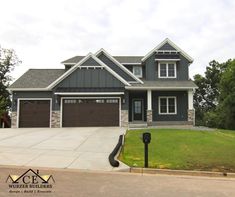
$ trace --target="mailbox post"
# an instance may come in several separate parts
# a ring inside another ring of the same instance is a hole
[[[148,145],[151,141],[151,133],[147,132],[145,133],[143,133],[142,140],[143,138],[143,142],[145,146],[145,166],[144,164],[145,168],[148,168]]]

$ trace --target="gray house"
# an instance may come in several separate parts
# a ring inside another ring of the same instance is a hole
[[[85,56],[76,56],[62,62],[66,68],[62,69],[30,69],[10,86],[9,89],[12,93],[13,102],[12,107],[12,127],[68,127],[91,126],[127,126],[131,124],[161,125],[166,124],[194,124],[193,93],[197,87],[189,78],[189,66],[194,60],[185,52],[168,39],[166,39],[144,56],[112,56],[102,48],[94,54],[90,53]]]

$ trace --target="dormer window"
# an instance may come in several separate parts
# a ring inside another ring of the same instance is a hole
[[[176,63],[174,62],[160,62],[158,65],[158,77],[161,78],[176,78]]]
[[[136,77],[141,78],[142,78],[143,74],[142,73],[142,67],[140,66],[133,66],[133,73]]]

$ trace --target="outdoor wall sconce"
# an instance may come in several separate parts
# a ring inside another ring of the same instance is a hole
[[[125,103],[125,99],[123,97],[122,102],[124,105]]]

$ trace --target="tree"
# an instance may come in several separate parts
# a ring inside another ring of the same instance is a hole
[[[10,96],[9,92],[7,91],[7,87],[8,87],[10,82],[12,79],[10,75],[10,73],[15,67],[17,65],[21,62],[20,61],[17,56],[14,50],[12,49],[4,49],[0,47],[0,116],[1,118],[2,114],[8,111],[11,105]]]
[[[204,78],[203,76],[198,74],[194,76],[194,81],[195,83],[198,87],[195,92],[194,97],[194,105],[196,116],[196,125],[203,125],[210,126],[206,124],[208,121],[206,116],[208,112],[209,113],[211,113],[207,115],[210,117],[214,117],[212,113],[215,109],[216,111],[216,106],[218,105],[219,93],[220,95],[219,85],[221,78],[222,75],[226,68],[227,68],[229,61],[228,61],[224,63],[220,63],[214,60],[209,63],[209,66],[206,67],[205,76]]]
[[[230,129],[235,129],[235,58],[233,61],[229,60],[228,62],[228,66],[223,74],[219,85],[220,89],[219,104],[217,112],[218,114],[219,120],[219,124],[218,126],[223,128]]]

